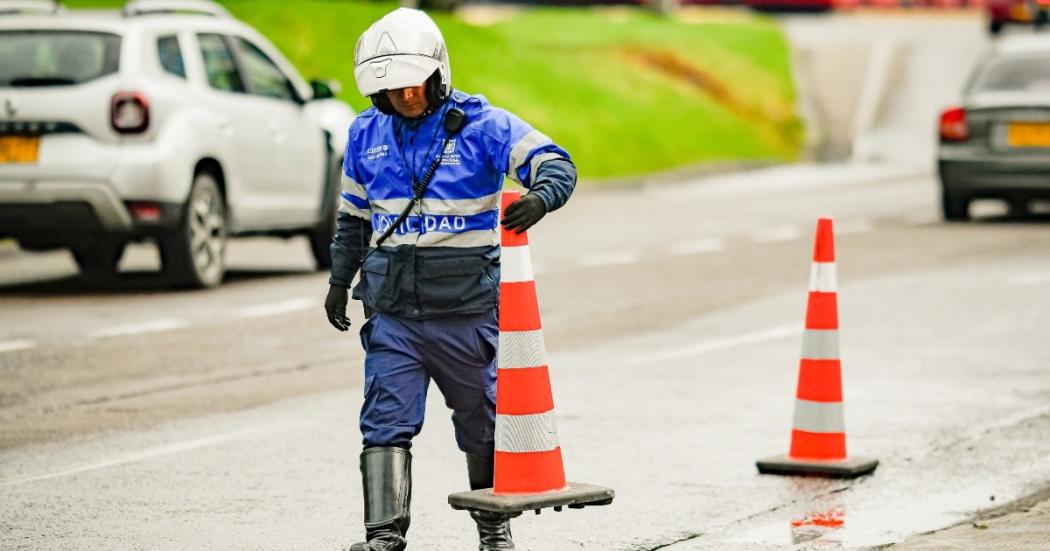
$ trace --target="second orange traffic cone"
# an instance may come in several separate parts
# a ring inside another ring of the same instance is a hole
[[[790,450],[788,454],[762,459],[757,462],[758,469],[762,474],[812,475],[847,478],[857,477],[874,471],[878,464],[877,460],[847,456],[844,422],[841,367],[838,344],[837,283],[834,246],[833,225],[831,218],[819,218],[817,228],[801,356]]]

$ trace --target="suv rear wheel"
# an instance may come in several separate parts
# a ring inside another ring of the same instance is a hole
[[[206,171],[196,173],[190,194],[184,209],[182,221],[175,233],[160,240],[160,251],[163,270],[174,285],[193,287],[213,287],[221,284],[225,270],[225,253],[227,237],[227,225],[224,201],[215,176]]]

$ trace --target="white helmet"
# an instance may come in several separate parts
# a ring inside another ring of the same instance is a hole
[[[451,92],[451,71],[444,39],[439,29],[432,19],[422,11],[400,7],[386,15],[369,27],[358,40],[355,50],[355,77],[359,90],[363,95],[372,97],[381,91],[421,85],[437,71],[438,75],[433,92],[428,88],[428,94],[435,94],[438,101],[443,101]]]

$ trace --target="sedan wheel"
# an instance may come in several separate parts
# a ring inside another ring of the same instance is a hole
[[[943,216],[946,221],[960,221],[968,219],[969,203],[969,199],[963,197],[959,197],[951,193],[946,190],[942,190],[942,210]]]
[[[166,273],[175,285],[195,287],[214,287],[221,283],[225,270],[225,251],[227,236],[225,208],[222,195],[215,179],[210,173],[202,172],[197,175],[183,214],[183,220],[175,234],[162,240],[161,245],[162,262]]]

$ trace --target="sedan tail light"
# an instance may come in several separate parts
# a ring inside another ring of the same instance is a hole
[[[143,133],[149,126],[149,103],[143,94],[135,92],[119,92],[112,97],[111,120],[113,129],[122,134]]]
[[[966,120],[966,111],[962,108],[957,107],[946,110],[941,114],[940,121],[940,136],[943,141],[966,141],[969,137],[969,131]]]

